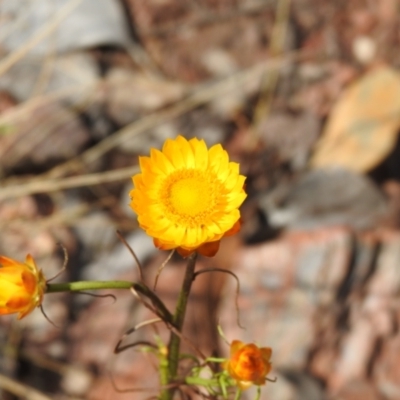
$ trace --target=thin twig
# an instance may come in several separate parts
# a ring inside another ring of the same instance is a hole
[[[49,45],[47,46],[46,53],[43,59],[42,65],[34,86],[30,94],[31,97],[35,97],[41,93],[45,91],[51,79],[51,76],[54,70],[57,53],[57,35],[52,35],[49,39]],[[50,3],[53,10],[49,11],[52,15],[56,10],[54,8],[57,4],[54,2]]]
[[[138,387],[136,388],[134,387],[126,389],[120,389],[117,385],[115,381],[114,377],[111,372],[112,371],[108,371],[109,377],[114,390],[119,393],[124,393],[143,392],[157,392],[162,388],[158,387]],[[174,387],[177,385],[170,385],[170,387]]]
[[[53,326],[57,329],[61,329],[61,327],[56,325],[48,316],[44,310],[44,308],[42,304],[39,307],[40,310],[47,321]]]
[[[117,344],[117,345],[114,350],[114,354],[118,354],[128,349],[135,348],[133,347],[140,346],[145,346],[153,348],[153,349],[157,349],[157,347],[155,344],[148,341],[138,341],[122,346],[122,338]]]
[[[59,25],[61,21],[67,17],[79,4],[83,0],[72,0],[67,3],[60,10],[56,15],[52,17],[50,21],[35,34],[25,43],[15,51],[11,53],[3,59],[0,63],[0,76],[2,75],[29,52],[33,48],[39,43],[47,36],[51,34]]]
[[[173,324],[173,316],[166,307],[159,297],[146,286],[138,283],[133,283],[130,289],[132,293],[145,307],[149,309],[153,312],[165,322],[168,323]],[[151,304],[144,300],[139,294],[140,293],[146,297],[151,300]]]
[[[156,307],[149,303],[144,300],[132,286],[131,291],[135,298],[140,301],[143,305],[155,314],[160,316],[162,320],[170,331],[180,338],[184,342],[205,362],[207,357],[206,357],[196,345],[187,337],[180,332],[176,327],[172,325],[172,315],[170,321],[162,316],[159,312]]]
[[[56,101],[60,101],[66,98],[69,99],[75,95],[82,92],[82,84],[77,85],[72,85],[65,88],[38,95],[19,104],[5,111],[0,117],[0,124],[3,125],[12,124],[20,119],[24,117],[29,117],[29,114],[33,112],[36,108],[50,104]],[[100,79],[87,86],[93,87],[93,93],[100,88],[103,83],[104,82]]]
[[[40,176],[42,178],[50,178],[59,177],[80,169],[86,165],[98,159],[112,149],[122,144],[129,139],[145,132],[167,121],[177,117],[206,103],[222,95],[226,95],[231,91],[241,87],[245,87],[259,81],[263,74],[268,71],[280,69],[284,65],[304,57],[315,55],[315,51],[304,52],[298,51],[289,53],[281,57],[271,58],[252,67],[231,75],[216,82],[203,84],[195,88],[189,96],[173,105],[162,110],[145,116],[121,129],[103,140],[80,155],[54,168],[50,171]]]
[[[116,296],[112,294],[100,294],[88,292],[81,290],[79,291],[75,291],[75,294],[87,295],[88,296],[96,298],[111,298],[113,299],[113,303],[110,304],[114,304],[117,300]]]
[[[215,83],[208,83],[198,87],[186,98],[163,110],[153,113],[134,122],[105,139],[98,144],[85,151],[82,155],[76,157],[56,167],[44,174],[37,176],[33,182],[22,183],[3,187],[0,193],[0,200],[37,193],[60,190],[74,187],[87,186],[124,179],[138,172],[137,168],[119,170],[68,178],[63,180],[51,179],[60,177],[77,170],[96,160],[115,147],[122,144],[127,140],[157,126],[166,121],[179,116],[220,96],[240,87],[244,87],[260,80],[264,73],[280,69],[285,64],[315,54],[315,52],[299,52],[290,52],[282,57],[271,58],[248,69],[229,76]]]
[[[153,290],[155,291],[156,289],[157,284],[159,276],[164,268],[171,258],[175,251],[176,250],[172,250],[166,259],[160,266],[157,271],[156,277],[155,278]]]
[[[238,300],[240,292],[240,283],[239,279],[234,272],[221,268],[206,268],[208,269],[203,269],[199,271],[197,271],[194,275],[194,279],[199,275],[203,273],[212,272],[219,272],[226,273],[234,277],[237,285],[236,288],[235,304],[237,317],[237,323],[240,328],[245,329],[241,324],[240,321],[240,316]]]
[[[109,171],[79,176],[70,177],[62,179],[49,179],[38,181],[29,182],[24,184],[3,187],[0,192],[0,200],[24,196],[37,193],[52,192],[72,188],[102,184],[108,182],[113,182],[127,179],[139,171],[139,167],[135,166]]]
[[[0,388],[15,395],[16,396],[28,400],[50,400],[52,399],[39,391],[28,386],[20,383],[0,373]]]
[[[52,281],[62,274],[66,269],[68,262],[69,258],[67,250],[65,246],[61,243],[57,243],[62,249],[63,250],[64,258],[63,264],[59,272],[57,272],[57,274],[51,278],[45,281],[48,283]]]
[[[163,322],[164,321],[160,318],[155,318],[141,322],[134,327],[127,330],[122,336],[118,342],[114,349],[114,353],[117,354],[127,349],[135,346],[140,342],[136,342],[128,345],[122,346],[121,346],[124,339],[130,335],[143,327],[154,324],[159,322]],[[143,341],[139,343],[145,343],[149,346],[154,348],[157,349],[157,346],[150,342],[143,342]]]
[[[144,278],[143,269],[139,259],[138,258],[136,254],[132,248],[128,243],[124,237],[122,236],[121,232],[117,230],[117,235],[120,241],[125,245],[132,256],[134,258],[139,270],[140,282],[144,284]]]
[[[259,137],[258,127],[261,121],[267,117],[271,110],[272,103],[279,79],[280,72],[279,69],[274,69],[269,72],[265,72],[261,82],[261,91],[259,99],[255,107],[251,132],[253,136],[252,140],[248,141],[249,149],[257,145]],[[281,54],[284,48],[286,37],[287,26],[289,18],[290,6],[290,0],[280,0],[277,2],[276,17],[271,37],[270,48],[270,53],[273,58]]]

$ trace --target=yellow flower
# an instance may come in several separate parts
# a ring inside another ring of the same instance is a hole
[[[229,161],[227,152],[218,144],[208,149],[204,141],[196,138],[189,140],[179,135],[175,140],[167,139],[161,151],[152,149],[149,157],[139,157],[141,172],[133,177],[134,189],[130,192],[132,209],[137,213],[139,225],[153,238],[156,247],[164,250],[175,249],[184,257],[195,251],[207,256],[213,256],[218,251],[220,238],[239,232],[240,226],[240,216],[239,207],[247,196],[243,189],[245,177],[239,174],[239,164]]]
[[[18,319],[22,318],[31,312],[33,309],[41,304],[46,285],[45,279],[41,271],[37,267],[32,257],[27,255],[25,263],[21,263],[6,257],[0,255],[0,315],[18,313]]]
[[[267,376],[271,369],[270,359],[272,352],[271,348],[260,348],[254,344],[245,344],[235,339],[231,344],[230,351],[230,359],[223,364],[224,369],[228,371],[229,375],[234,379],[239,387],[243,390],[249,388],[252,384],[259,386],[265,384]]]

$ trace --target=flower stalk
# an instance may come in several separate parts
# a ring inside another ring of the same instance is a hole
[[[130,289],[147,297],[151,302],[155,313],[166,322],[173,325],[173,316],[159,297],[149,288],[146,285],[139,283],[127,281],[78,281],[74,282],[47,284],[46,293],[67,292],[75,292],[91,290],[114,289]]]
[[[47,284],[46,294],[47,293],[65,292],[68,291],[72,292],[81,291],[91,290],[112,289],[130,289],[134,283],[127,281],[75,281],[77,282],[57,283],[51,284]]]
[[[181,332],[186,312],[188,300],[195,274],[195,268],[197,257],[197,253],[192,253],[188,258],[185,274],[180,293],[178,299],[175,312],[173,316],[173,324],[176,329]],[[176,333],[172,332],[171,333],[168,349],[168,354],[167,358],[168,362],[168,371],[161,371],[162,382],[163,386],[172,383],[172,381],[176,379],[178,369],[180,349],[180,338]],[[174,392],[174,389],[167,389],[162,391],[160,399],[163,400],[172,400]]]

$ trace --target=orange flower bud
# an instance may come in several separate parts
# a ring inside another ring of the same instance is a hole
[[[260,348],[254,344],[245,344],[235,339],[231,344],[230,351],[230,356],[229,360],[225,362],[223,366],[228,372],[232,378],[236,380],[237,385],[243,390],[249,388],[252,384],[259,386],[265,384],[267,375],[271,369],[270,357],[272,352],[271,348]]]
[[[36,307],[40,305],[46,288],[46,282],[41,270],[38,269],[32,257],[27,255],[25,263],[18,262],[6,257],[0,255],[0,315],[18,313],[18,319],[22,318],[28,314]]]

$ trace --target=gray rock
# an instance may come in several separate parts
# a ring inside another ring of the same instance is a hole
[[[261,198],[260,202],[261,208],[267,213],[269,223],[274,227],[285,227],[293,229],[306,229],[336,225],[343,225],[358,229],[366,229],[374,226],[387,213],[387,203],[383,195],[370,179],[354,172],[339,168],[327,168],[308,172],[291,185],[279,188],[274,192]]]
[[[111,252],[109,250],[99,253],[97,260],[91,263],[84,268],[84,279],[91,280],[112,280],[133,268],[137,268],[135,261],[126,247],[122,243],[118,243]],[[140,230],[126,236],[126,240],[135,252],[136,255],[141,263],[142,263],[156,251],[153,241],[150,237]]]
[[[134,73],[129,69],[115,67],[110,70],[105,79],[104,89],[106,93],[106,108],[111,117],[120,125],[125,125],[130,123],[137,119],[139,114],[152,112],[180,100],[186,93],[186,88],[182,84],[143,73]]]
[[[88,255],[92,256],[101,252],[108,251],[115,243],[117,239],[115,232],[115,228],[111,219],[108,214],[103,211],[93,211],[78,219],[74,225],[74,229],[78,239],[82,243],[84,248]]]
[[[290,163],[293,169],[298,170],[304,169],[307,163],[309,154],[314,145],[320,131],[320,120],[313,114],[305,112],[295,116],[289,114],[279,113],[270,116],[263,121],[258,128],[260,138],[265,142],[266,146],[276,148],[282,160]]]
[[[45,59],[39,56],[27,56],[21,60],[0,76],[0,89],[7,91],[20,101],[24,101],[29,99],[36,95],[41,95],[44,93],[57,93],[59,97],[73,104],[87,102],[88,97],[92,98],[99,79],[99,69],[94,59],[90,54],[83,52],[70,53],[53,58]]]
[[[79,118],[75,113],[58,102],[47,101],[47,102],[38,103],[20,113],[17,113],[7,121],[10,126],[11,133],[0,137],[0,167],[5,170],[15,168],[26,168],[33,164],[36,165],[41,165],[58,160],[66,160],[78,154],[87,143],[89,139],[89,134],[85,127]]]
[[[129,34],[127,21],[120,3],[115,0],[81,0],[69,13],[65,12],[63,18],[56,29],[48,34],[46,38],[30,50],[31,54],[44,56],[50,52],[62,53],[79,49],[105,45],[115,45],[127,48],[132,41]],[[2,0],[0,4],[0,14],[6,17],[2,19],[2,30],[1,39],[3,48],[10,52],[19,49],[41,29],[52,21],[58,13],[62,12],[71,0],[38,0],[34,1],[28,0]]]

